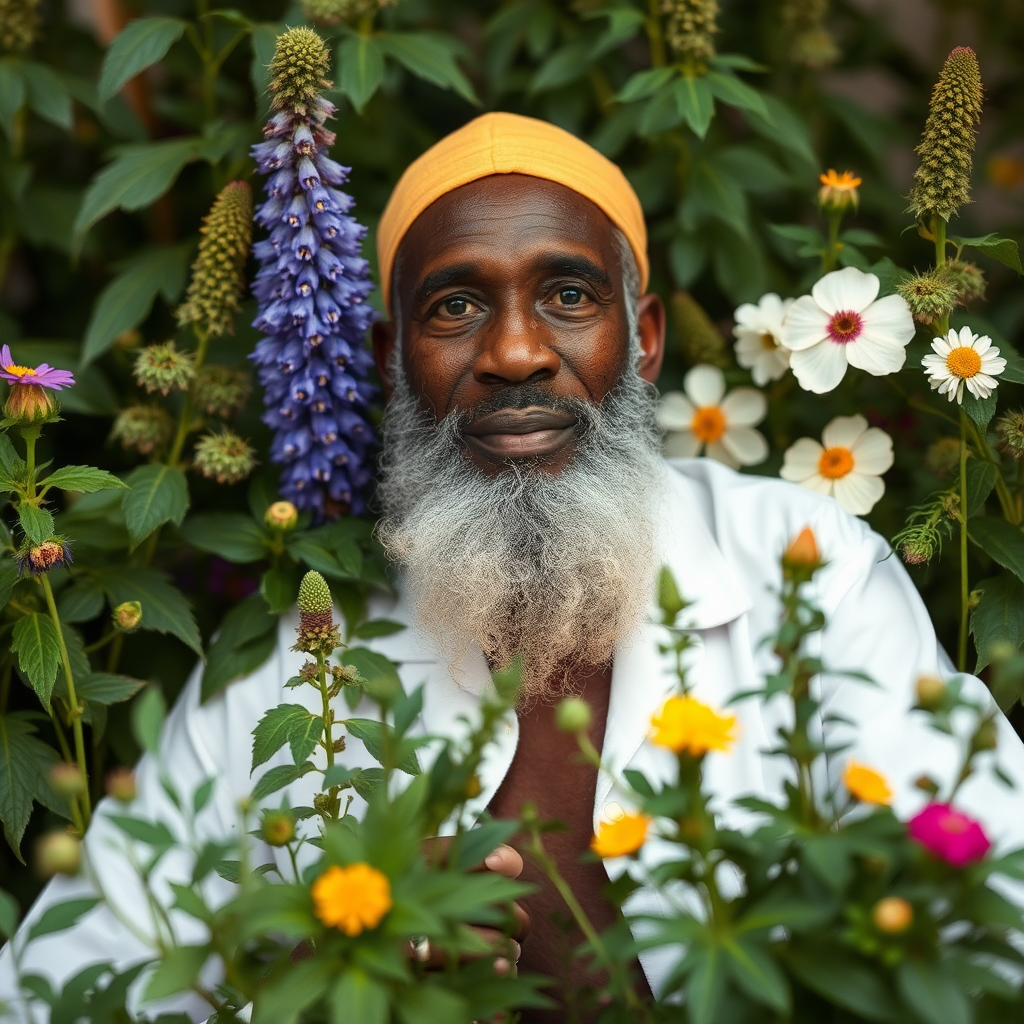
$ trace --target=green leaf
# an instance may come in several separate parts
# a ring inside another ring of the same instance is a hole
[[[995,486],[998,475],[998,469],[994,464],[987,461],[972,458],[967,464],[967,512],[968,518],[984,511],[984,503]]]
[[[686,986],[686,1003],[690,1024],[715,1024],[716,1019],[725,989],[726,971],[720,948],[715,945],[709,945],[693,953],[695,965],[690,971]]]
[[[10,558],[0,557],[0,609],[6,606],[12,595],[15,585],[18,581],[20,575],[17,562]]]
[[[185,32],[186,22],[176,18],[150,17],[131,20],[110,45],[104,58],[98,88],[98,99],[102,103],[110,99],[133,77],[163,58],[171,47]]]
[[[709,88],[712,94],[724,102],[736,107],[754,112],[767,121],[771,122],[771,116],[760,93],[733,74],[713,71],[705,76]]]
[[[59,759],[57,752],[35,737],[36,729],[28,712],[12,712],[0,715],[0,819],[6,840],[20,862],[25,863],[20,853],[20,843],[31,814],[33,798],[37,790],[37,781],[46,776]]]
[[[867,967],[849,950],[841,950],[819,942],[809,947],[794,947],[787,952],[785,962],[799,981],[831,1003],[871,1021],[885,1022],[902,1021],[903,1017],[898,1014],[894,999],[877,973]]]
[[[307,761],[300,765],[282,765],[271,768],[262,776],[253,788],[251,795],[252,800],[259,800],[274,793],[298,780],[315,768],[312,762]]]
[[[350,99],[356,110],[360,112],[379,87],[384,74],[384,61],[380,50],[373,37],[360,34],[346,37],[337,48],[338,89]]]
[[[703,140],[714,114],[714,101],[712,92],[704,77],[694,77],[683,76],[673,83],[673,89],[676,105],[679,113],[697,136]]]
[[[589,69],[590,43],[583,39],[578,39],[549,55],[536,72],[530,84],[529,92],[536,93],[561,87],[577,80],[586,74]]]
[[[58,612],[62,622],[75,623],[86,622],[96,617],[102,612],[104,605],[103,591],[94,581],[80,576],[75,582],[61,591],[57,601]]]
[[[192,946],[172,946],[162,954],[156,968],[150,977],[146,986],[144,1000],[149,1001],[165,998],[190,988],[197,978],[210,953],[208,945]]]
[[[56,486],[66,491],[92,493],[107,489],[123,489],[128,486],[111,472],[88,466],[71,466],[60,467],[41,481],[43,489]]]
[[[757,73],[764,73],[770,70],[767,66],[761,64],[742,54],[716,54],[710,61],[712,66]]]
[[[108,814],[107,818],[127,835],[141,843],[153,847],[158,850],[165,850],[176,844],[176,840],[167,825],[161,822],[153,822],[132,816],[116,814]]]
[[[242,564],[260,560],[267,556],[270,539],[263,527],[244,514],[226,512],[195,515],[184,522],[179,531],[185,540],[200,550],[215,554],[227,561]]]
[[[747,238],[749,234],[746,200],[741,186],[732,176],[703,160],[696,165],[691,180],[689,202],[697,212],[720,220],[730,226],[740,237]]]
[[[26,84],[22,72],[21,64],[10,58],[0,58],[0,124],[10,140],[14,134],[14,118],[24,103],[26,92]]]
[[[60,662],[60,641],[56,628],[48,615],[32,612],[18,619],[13,629],[11,650],[18,655],[18,661],[21,672],[26,676],[48,714],[51,710],[50,702]]]
[[[140,747],[149,753],[158,754],[163,726],[166,716],[166,702],[159,687],[148,685],[131,707],[132,732]]]
[[[167,522],[180,525],[189,507],[189,493],[187,481],[182,471],[163,464],[149,464],[138,467],[127,478],[128,489],[121,504],[133,549],[157,528]]]
[[[230,610],[222,622],[220,632],[207,652],[207,662],[201,682],[201,701],[205,702],[234,680],[252,673],[268,659],[276,647],[278,616],[270,611],[262,595],[255,593]]]
[[[33,62],[27,62],[22,65],[22,71],[27,87],[29,107],[40,117],[69,132],[73,125],[73,114],[71,101],[64,83],[60,76],[46,65]]]
[[[1001,575],[976,584],[976,589],[982,593],[979,602],[971,614],[971,627],[978,656],[975,673],[979,673],[991,662],[993,650],[998,644],[1010,644],[1015,651],[1024,646],[1024,586],[1015,576]]]
[[[87,188],[73,228],[74,252],[78,250],[88,231],[96,222],[115,209],[134,211],[148,206],[169,189],[185,164],[196,158],[201,139],[192,136],[164,141],[120,146],[115,159],[97,174]]]
[[[342,721],[345,727],[351,735],[362,741],[368,752],[382,765],[385,760],[385,744],[389,745],[392,756],[399,751],[400,745],[394,730],[380,721],[368,719],[351,718]],[[415,776],[420,774],[420,767],[414,751],[409,751],[395,767],[408,774]]]
[[[29,930],[27,941],[30,942],[43,936],[63,931],[73,926],[100,902],[99,898],[85,897],[66,901],[48,908]]]
[[[352,633],[353,637],[365,640],[392,635],[406,628],[405,624],[387,619],[375,619],[362,622]]]
[[[388,1001],[388,989],[379,982],[375,980],[359,967],[350,967],[337,981],[330,995],[330,1002],[333,1024],[350,1024],[357,1021],[361,1024],[389,1024]]]
[[[456,64],[450,45],[441,37],[426,33],[402,33],[382,32],[377,37],[378,44],[382,52],[396,60],[414,75],[443,88],[450,88],[474,105],[479,102],[469,81]]]
[[[422,982],[418,985],[406,987],[400,990],[395,1008],[400,1024],[437,1024],[442,1021],[447,1022],[463,1022],[470,1019],[467,1006],[463,999],[454,993],[427,982]]]
[[[105,286],[96,299],[83,341],[81,359],[83,367],[109,349],[119,335],[135,328],[147,318],[157,294],[162,294],[168,305],[176,302],[184,288],[193,245],[189,242],[178,246],[143,249]]]
[[[41,544],[52,536],[54,532],[54,522],[52,514],[47,510],[38,506],[23,501],[18,504],[18,517],[20,525],[26,536],[33,544]]]
[[[962,405],[963,410],[972,421],[984,432],[995,413],[997,405],[997,397],[994,392],[985,399],[979,399],[965,390]]]
[[[724,947],[730,973],[750,999],[770,1007],[785,1015],[789,1015],[791,1002],[790,988],[785,976],[765,946],[748,939],[727,940]]]
[[[295,603],[298,587],[298,577],[293,568],[282,566],[269,568],[262,576],[260,583],[260,593],[273,613],[280,615],[289,610]]]
[[[313,957],[292,965],[287,974],[279,975],[276,980],[262,985],[253,1003],[252,1024],[296,1024],[303,1009],[322,997],[337,974],[337,966],[327,958]],[[353,1024],[359,1019],[352,1017]]]
[[[971,1024],[973,1018],[965,994],[961,992],[951,974],[940,964],[919,961],[907,958],[896,969],[896,983],[903,1000],[926,1024]]]
[[[379,653],[363,647],[353,647],[343,652],[340,659],[345,664],[355,667],[359,673],[359,681],[372,700],[383,705],[390,705],[403,696],[403,689],[395,666],[387,657]]]
[[[25,462],[18,454],[8,435],[0,432],[0,467],[9,475],[16,479],[24,477],[26,466]]]
[[[983,236],[971,238],[953,237],[949,240],[958,245],[974,248],[1016,271],[1020,275],[1024,274],[1024,266],[1022,266],[1017,242],[1011,239],[1001,237],[993,232]]]
[[[785,101],[769,93],[763,93],[762,99],[767,109],[768,117],[763,117],[753,110],[748,110],[746,116],[747,122],[755,132],[774,144],[792,153],[809,169],[817,170],[819,162],[815,152],[807,124]]]
[[[145,681],[123,675],[95,672],[76,680],[76,691],[78,696],[97,704],[108,705],[128,700],[146,685]]]
[[[267,711],[254,730],[252,770],[269,760],[286,742],[290,745],[293,761],[301,765],[311,755],[323,733],[323,721],[321,717],[313,715],[303,706],[294,704],[284,704]]]
[[[646,98],[654,93],[676,76],[678,70],[674,67],[665,67],[648,69],[634,73],[616,97],[619,102],[627,103]]]
[[[126,601],[139,601],[144,609],[141,629],[173,634],[201,657],[203,653],[200,633],[189,604],[179,589],[170,583],[168,575],[156,569],[126,566],[98,567],[93,574],[103,587],[112,608]]]
[[[17,901],[6,891],[0,889],[0,937],[8,939],[12,937],[17,927],[20,915]]]
[[[976,517],[968,521],[968,537],[997,563],[1010,570],[1020,579],[1024,580],[1024,534],[1021,529],[1012,525],[1004,520],[990,517]]]

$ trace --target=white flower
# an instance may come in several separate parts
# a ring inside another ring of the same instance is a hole
[[[842,381],[848,365],[863,369],[876,377],[901,370],[905,361],[905,349],[916,331],[908,303],[899,294],[876,299],[880,279],[850,266],[826,275],[813,286],[811,295],[798,298],[786,313],[781,341],[791,352],[791,367],[801,387],[819,394],[831,391]]]
[[[658,423],[667,433],[664,450],[668,456],[683,457],[698,455],[704,447],[708,456],[733,467],[754,465],[766,460],[769,446],[762,434],[753,428],[762,421],[766,413],[767,403],[763,393],[752,388],[739,387],[726,395],[724,376],[719,368],[708,365],[698,365],[689,370],[684,379],[684,393],[671,392],[662,396],[658,409]]]
[[[793,300],[782,300],[776,293],[769,293],[762,296],[757,305],[746,303],[737,308],[734,315],[736,323],[732,331],[736,338],[735,353],[739,365],[750,370],[755,384],[762,387],[769,382],[781,378],[789,367],[790,355],[788,349],[781,347],[782,327],[784,317]]]
[[[976,336],[966,325],[958,332],[951,328],[945,338],[934,338],[932,344],[934,353],[923,357],[922,362],[928,374],[931,388],[941,394],[946,394],[951,403],[954,399],[961,405],[965,386],[978,399],[987,399],[999,383],[995,379],[1006,367],[1006,362],[988,336]]]
[[[849,417],[836,417],[825,427],[822,437],[823,445],[810,438],[801,438],[786,451],[780,475],[784,478],[820,493],[834,496],[842,508],[852,514],[863,515],[868,513],[882,496],[885,488],[881,477],[894,463],[892,438],[879,428],[869,427],[863,415]]]

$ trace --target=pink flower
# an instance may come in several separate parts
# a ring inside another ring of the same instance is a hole
[[[908,823],[910,835],[936,856],[955,867],[962,867],[983,857],[990,848],[991,844],[980,824],[947,804],[929,804]]]
[[[75,383],[73,374],[69,371],[53,368],[44,362],[34,369],[16,364],[13,359],[9,346],[3,345],[0,349],[0,378],[17,385],[39,385],[46,388],[58,391]]]

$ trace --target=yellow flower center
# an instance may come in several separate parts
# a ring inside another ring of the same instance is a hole
[[[762,348],[767,351],[774,351],[778,346],[775,337],[769,332],[764,332],[759,335],[759,338]]]
[[[317,878],[311,889],[315,916],[328,927],[335,927],[350,936],[356,936],[365,929],[376,927],[393,905],[388,879],[378,870],[365,863],[358,863],[347,867],[332,866]]]
[[[628,855],[637,851],[643,844],[646,838],[650,820],[648,816],[641,814],[624,814],[614,820],[601,822],[591,844],[591,849],[601,858],[611,858]]]
[[[947,357],[946,364],[949,372],[961,379],[971,378],[981,371],[982,363],[981,356],[970,346],[962,346],[952,350]]]
[[[712,443],[718,441],[726,431],[726,420],[720,408],[716,406],[705,406],[697,409],[691,421],[691,430],[698,439],[704,443]]]
[[[736,716],[720,715],[710,707],[690,696],[668,698],[658,713],[652,718],[650,739],[655,745],[667,748],[677,753],[686,752],[694,757],[700,757],[712,750],[727,752],[735,741]]]
[[[6,372],[19,377],[30,377],[38,375],[34,369],[14,364],[3,367]]]
[[[821,476],[831,480],[842,478],[854,469],[854,459],[849,449],[841,446],[834,446],[824,450],[819,459],[818,470]]]

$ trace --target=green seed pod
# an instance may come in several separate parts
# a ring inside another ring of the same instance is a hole
[[[255,451],[245,440],[230,430],[224,429],[219,432],[205,435],[196,442],[193,465],[203,476],[213,479],[222,484],[234,484],[248,476],[256,464]]]
[[[189,353],[177,351],[174,340],[145,347],[138,353],[134,367],[134,376],[137,384],[149,393],[158,392],[165,396],[174,391],[185,391],[191,386],[195,373],[193,356]]]
[[[566,698],[561,701],[556,710],[556,726],[561,731],[571,733],[583,733],[590,727],[593,717],[589,704],[581,698]]]
[[[897,286],[897,291],[907,302],[916,321],[926,324],[931,324],[950,314],[957,302],[958,294],[956,287],[944,274],[936,271],[929,274],[918,274],[909,280]]]
[[[309,570],[301,581],[297,600],[300,616],[299,625],[297,629],[298,640],[292,649],[309,653],[328,654],[341,644],[339,631],[333,620],[333,604],[330,589],[324,577],[314,570]]]
[[[1024,411],[1018,410],[1012,410],[1005,413],[997,419],[994,427],[999,450],[1017,462],[1024,458]]]
[[[245,404],[251,392],[250,377],[245,371],[218,365],[207,365],[202,368],[196,378],[193,389],[193,396],[197,407],[208,414],[227,418],[238,412]]]
[[[271,79],[269,85],[273,109],[291,109],[297,113],[305,114],[320,92],[331,84],[326,77],[330,67],[330,57],[325,43],[314,30],[304,27],[296,27],[288,30],[277,37],[274,56],[270,65]]]
[[[119,442],[124,450],[134,450],[143,455],[149,454],[158,447],[165,445],[170,438],[173,428],[173,422],[169,413],[163,407],[152,405],[137,405],[126,408],[116,415],[110,436],[110,440]]]

